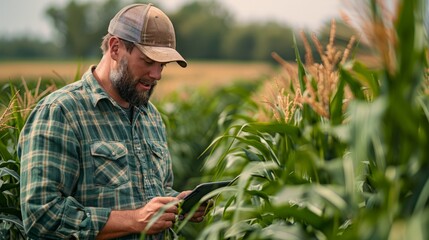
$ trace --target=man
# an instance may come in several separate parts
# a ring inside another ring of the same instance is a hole
[[[102,43],[103,56],[98,65],[90,68],[78,82],[69,85],[49,95],[36,106],[21,133],[18,152],[21,160],[21,206],[24,225],[29,238],[42,239],[105,239],[112,238],[139,239],[140,233],[144,232],[151,239],[161,239],[177,218],[178,211],[177,204],[189,191],[178,193],[172,189],[173,177],[171,161],[167,146],[165,128],[159,113],[149,101],[151,95],[157,83],[161,78],[163,67],[170,62],[177,62],[181,67],[186,67],[187,63],[175,49],[175,35],[172,23],[162,11],[150,4],[134,4],[124,8],[111,20],[108,31]],[[204,215],[204,207],[200,207],[190,221],[201,222]],[[155,219],[154,224],[149,226],[149,222]]]

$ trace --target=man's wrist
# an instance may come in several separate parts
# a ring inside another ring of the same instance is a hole
[[[128,228],[130,232],[134,233],[138,233],[142,232],[141,227],[142,223],[138,221],[140,220],[138,218],[137,210],[127,210],[125,213],[125,220],[123,221],[126,221],[129,228]]]
[[[137,210],[112,210],[108,220],[104,227],[100,233],[97,237],[97,239],[104,239],[115,238],[131,234],[134,234],[142,232],[141,227],[142,224],[138,221],[138,217]]]

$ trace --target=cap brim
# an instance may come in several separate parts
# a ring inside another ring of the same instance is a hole
[[[153,60],[157,62],[165,63],[170,62],[177,62],[181,67],[186,68],[187,64],[186,60],[173,48],[167,47],[159,47],[136,44],[135,45],[140,51],[148,57]]]

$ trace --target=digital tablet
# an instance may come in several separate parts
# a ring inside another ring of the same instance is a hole
[[[190,211],[204,196],[210,192],[219,188],[224,187],[230,185],[233,181],[234,180],[229,180],[227,181],[222,181],[203,183],[194,188],[192,192],[183,199],[183,202],[181,206],[182,212],[182,213],[186,213]]]

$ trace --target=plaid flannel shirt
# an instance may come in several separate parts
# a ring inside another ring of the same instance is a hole
[[[107,221],[111,210],[137,209],[143,206],[151,199],[157,196],[172,196],[178,194],[172,188],[173,179],[171,159],[167,146],[165,127],[159,113],[151,103],[145,106],[134,107],[132,122],[122,108],[101,89],[90,68],[83,76],[81,80],[56,91],[39,102],[29,117],[20,135],[18,153],[21,160],[21,208],[25,229],[29,238],[44,239],[94,239]],[[127,239],[139,239],[139,234],[123,237]],[[156,239],[164,234],[159,234],[148,238]]]

